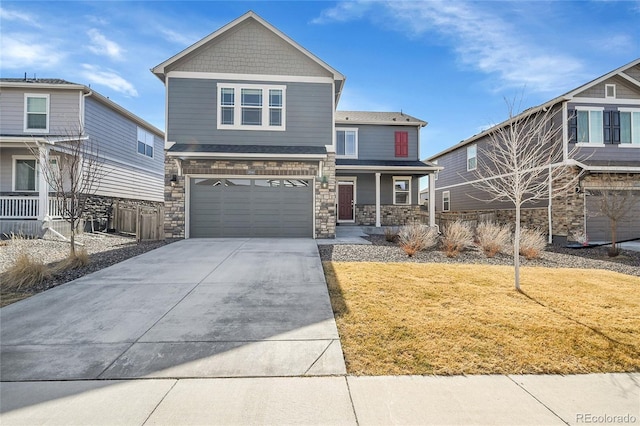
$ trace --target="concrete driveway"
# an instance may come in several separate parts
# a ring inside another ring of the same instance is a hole
[[[346,373],[343,356],[315,241],[310,239],[193,239],[174,243],[0,309],[1,381],[153,378],[191,378],[341,375]]]

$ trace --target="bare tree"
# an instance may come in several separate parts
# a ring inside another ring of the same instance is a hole
[[[579,176],[570,176],[568,167],[563,165],[561,136],[562,128],[561,112],[551,107],[539,108],[520,115],[516,113],[513,101],[506,101],[510,118],[503,124],[488,133],[488,142],[485,147],[479,146],[477,154],[476,180],[472,185],[490,195],[486,202],[498,201],[511,203],[515,208],[515,233],[513,242],[514,248],[515,289],[520,291],[520,265],[519,254],[520,250],[521,210],[523,205],[547,199],[575,186]],[[561,176],[568,176],[562,182],[552,187],[551,182],[557,182]]]
[[[32,153],[38,157],[42,150],[55,152],[55,161],[40,161],[40,172],[44,175],[50,191],[54,193],[58,207],[62,213],[62,218],[70,224],[70,254],[71,258],[76,258],[75,243],[75,236],[79,225],[86,212],[87,202],[88,197],[95,194],[99,187],[101,180],[106,174],[103,160],[100,156],[97,142],[84,134],[83,126],[79,126],[75,129],[63,131],[63,136],[50,139],[36,149],[32,149]]]
[[[617,229],[619,221],[627,217],[630,212],[640,201],[640,191],[635,190],[631,180],[622,181],[615,179],[615,176],[609,173],[602,173],[600,182],[602,186],[595,191],[590,191],[591,195],[600,197],[597,203],[597,211],[593,216],[603,216],[608,218],[611,232],[611,247],[608,254],[613,257],[618,255],[619,251],[617,247]]]

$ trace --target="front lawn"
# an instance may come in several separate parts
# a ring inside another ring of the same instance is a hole
[[[323,262],[349,375],[419,374],[514,374],[543,373],[566,374],[600,372],[640,371],[640,278],[608,271],[575,269],[521,268],[522,294],[513,289],[513,268],[504,266],[392,263]]]

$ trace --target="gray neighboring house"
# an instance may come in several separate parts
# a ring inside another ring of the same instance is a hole
[[[599,214],[600,191],[607,186],[603,179],[603,173],[608,174],[626,190],[633,191],[640,197],[640,58],[594,80],[536,107],[531,108],[516,116],[513,120],[551,108],[555,110],[556,124],[562,128],[556,143],[558,150],[562,150],[562,162],[556,165],[570,165],[574,173],[583,173],[576,188],[568,194],[525,206],[522,222],[527,226],[539,228],[559,240],[570,238],[575,234],[586,233],[591,241],[611,241],[609,219]],[[477,201],[488,196],[471,185],[478,164],[477,157],[488,142],[488,135],[497,128],[508,126],[510,122],[504,122],[428,158],[432,162],[444,167],[437,177],[434,203],[437,213],[482,213],[493,212],[499,221],[513,220],[513,207],[505,203]],[[640,204],[636,206],[618,225],[618,241],[640,237]]]
[[[414,219],[418,201],[418,179],[437,168],[418,160],[419,129],[427,123],[401,113],[380,113],[335,111],[346,79],[342,74],[315,56],[253,12],[248,12],[152,69],[153,73],[166,85],[166,139],[165,236],[170,238],[266,236],[334,238],[336,224],[398,225]]]
[[[56,202],[39,167],[40,161],[47,158],[53,162],[62,154],[56,150],[56,145],[82,129],[85,136],[98,145],[106,174],[90,200],[88,214],[105,225],[111,214],[110,207],[116,202],[132,205],[147,205],[162,206],[164,199],[164,133],[155,127],[87,86],[57,79],[0,78],[0,233],[42,234],[42,221],[49,216],[60,231],[67,231]],[[33,150],[38,152],[38,158],[34,157]]]

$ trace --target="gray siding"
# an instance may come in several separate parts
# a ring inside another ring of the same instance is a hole
[[[359,205],[372,205],[376,203],[375,182],[375,174],[365,173],[358,174],[346,173],[347,176],[357,178],[356,185],[356,203]],[[380,182],[380,201],[381,205],[393,205],[393,175],[382,174]],[[418,191],[419,193],[419,178],[412,175],[411,201],[412,205],[419,204]],[[340,174],[336,178],[340,180]]]
[[[184,58],[166,71],[180,71],[274,75],[293,75],[300,76],[333,77],[328,71],[275,34],[253,19],[249,19]]]
[[[636,79],[636,80],[640,81],[640,65],[635,65],[637,66],[628,69],[624,71],[624,73],[631,77]]]
[[[2,88],[0,95],[0,132],[4,135],[31,135],[31,132],[24,132],[25,106],[24,93],[43,94],[49,94],[49,134],[53,135],[62,134],[77,129],[80,121],[80,114],[79,110],[80,100],[80,90],[33,89],[11,88]],[[37,135],[46,135],[47,133],[38,132]]]
[[[332,145],[332,95],[332,85],[315,83],[277,83],[286,85],[286,131],[237,130],[217,130],[217,80],[205,79],[191,79],[169,78],[168,83],[168,119],[167,140],[182,143],[257,145],[314,146]],[[249,84],[269,84],[269,82],[242,82]]]
[[[640,91],[630,82],[619,76],[614,76],[580,93],[575,95],[576,98],[586,97],[589,98],[600,98],[605,99],[605,86],[608,84],[616,84],[616,97],[620,99],[640,99]]]
[[[89,97],[85,104],[85,129],[90,138],[98,145],[101,155],[105,161],[104,166],[108,173],[102,181],[98,191],[98,195],[159,201],[164,200],[164,140],[156,134],[154,140],[154,157],[152,158],[137,153],[137,124],[101,103]]]
[[[396,126],[374,125],[347,125],[341,124],[336,126],[336,130],[343,128],[358,128],[358,159],[367,160],[418,160],[418,131],[416,126]],[[409,148],[408,157],[395,157],[395,132],[404,131],[408,132],[408,142]]]

